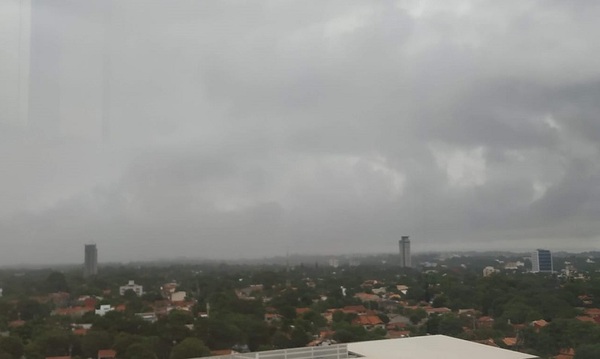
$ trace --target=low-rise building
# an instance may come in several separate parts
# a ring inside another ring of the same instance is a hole
[[[103,349],[98,351],[98,359],[116,359],[116,351],[112,349]]]
[[[125,294],[128,290],[132,290],[137,296],[142,296],[143,294],[143,286],[136,284],[133,280],[129,280],[127,285],[122,286],[119,288],[119,292],[121,296]]]
[[[104,316],[107,313],[114,310],[115,308],[110,305],[100,305],[100,308],[95,310],[95,314],[100,316]]]
[[[145,321],[152,323],[156,322],[158,319],[156,313],[152,312],[149,312],[145,313],[136,313],[135,315],[141,318]]]
[[[185,301],[186,296],[186,292],[184,291],[179,291],[171,293],[170,298],[171,302],[180,302]]]
[[[365,359],[432,359],[436,358],[453,359],[475,358],[498,359],[537,359],[537,356],[499,348],[441,335],[431,335],[418,337],[382,340],[368,341],[309,348],[297,348],[263,352],[245,353],[243,358],[252,359],[257,359],[265,357],[283,357],[303,359],[343,359],[359,357]],[[214,358],[233,358],[230,356],[213,357]]]
[[[483,276],[486,277],[490,276],[491,275],[496,272],[496,270],[495,268],[491,266],[488,266],[483,269]]]

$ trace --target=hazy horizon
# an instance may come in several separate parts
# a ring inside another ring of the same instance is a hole
[[[506,2],[488,0],[306,1],[268,0],[262,2],[134,0],[6,0],[0,3],[0,188],[0,265],[82,262],[84,243],[97,243],[100,261],[123,262],[182,257],[255,258],[293,253],[397,252],[400,236],[410,235],[413,252],[437,250],[512,250],[592,251],[600,249],[600,100],[600,68],[597,64],[600,3],[531,0]]]

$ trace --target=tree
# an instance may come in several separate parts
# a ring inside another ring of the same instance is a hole
[[[102,330],[92,330],[82,338],[81,342],[82,350],[83,354],[87,357],[92,357],[97,356],[98,350],[112,347],[112,341],[109,333]]]
[[[17,337],[12,336],[8,337],[0,337],[0,351],[4,352],[10,355],[15,359],[19,358],[23,355],[24,351],[24,347],[22,341]]]
[[[139,343],[143,341],[143,337],[138,335],[134,335],[127,333],[119,333],[115,338],[112,348],[116,350],[118,355],[121,356],[121,354],[126,352],[127,348],[134,344]]]
[[[600,344],[590,344],[588,345],[583,345],[577,348],[575,352],[575,355],[573,359],[595,359],[600,358]]]
[[[38,344],[40,349],[43,349],[39,352],[45,356],[63,356],[69,354],[69,349],[71,345],[71,337],[70,332],[61,330],[53,330],[44,332],[39,336],[35,339],[35,343]],[[29,355],[26,357],[29,358]]]
[[[231,348],[233,345],[241,342],[243,337],[242,332],[239,328],[228,321],[210,318],[198,320],[195,330],[200,338],[204,340],[205,343],[210,343],[212,349],[224,349]]]
[[[152,350],[150,346],[140,343],[134,343],[128,347],[124,355],[120,356],[124,359],[157,359],[156,354]]]
[[[434,308],[447,307],[448,305],[448,297],[444,294],[439,294],[441,295],[437,295],[433,300],[432,305]]]
[[[66,280],[64,274],[59,272],[54,271],[50,273],[45,282],[45,287],[46,291],[51,293],[58,292],[70,292],[70,290]]]
[[[301,347],[306,346],[306,344],[310,341],[310,337],[302,328],[298,327],[297,327],[292,330],[291,335],[291,339],[290,337],[292,347]]]
[[[18,302],[17,306],[17,310],[20,314],[21,319],[28,321],[36,319],[41,319],[49,315],[50,311],[49,307],[47,305],[39,303],[38,301],[31,299],[26,299]]]
[[[332,315],[332,319],[334,323],[337,323],[343,321],[345,318],[345,313],[340,310],[338,311],[334,311]]]
[[[440,334],[452,336],[456,336],[463,332],[463,327],[460,318],[457,317],[451,314],[446,314],[441,317],[438,328],[439,335]]]
[[[284,333],[280,331],[278,331],[273,335],[272,340],[272,344],[275,348],[276,349],[283,349],[292,347],[292,345],[289,337]]]
[[[206,346],[201,340],[197,338],[190,337],[185,339],[181,342],[173,347],[171,352],[170,359],[185,359],[190,358],[201,357],[210,355],[210,350]]]

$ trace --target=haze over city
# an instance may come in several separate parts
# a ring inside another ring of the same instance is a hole
[[[315,254],[397,252],[400,236],[410,234],[412,251],[493,249],[523,251],[539,248],[577,251],[598,250],[600,229],[600,103],[599,30],[600,4],[593,1],[310,1],[65,1],[4,1],[0,2],[0,204],[0,265],[81,262],[84,243],[97,243],[99,261],[135,261],[186,256],[194,258],[255,258],[292,253]]]

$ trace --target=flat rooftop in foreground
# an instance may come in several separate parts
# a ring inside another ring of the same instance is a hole
[[[348,352],[355,354],[368,359],[463,359],[467,358],[472,359],[526,359],[539,358],[532,355],[494,347],[451,337],[440,335],[395,339],[349,343],[347,344]]]
[[[221,359],[342,359],[353,358],[376,359],[500,359],[537,359],[538,357],[532,355],[499,348],[441,335],[369,341],[318,347],[307,347],[259,352],[243,353],[214,357]]]

